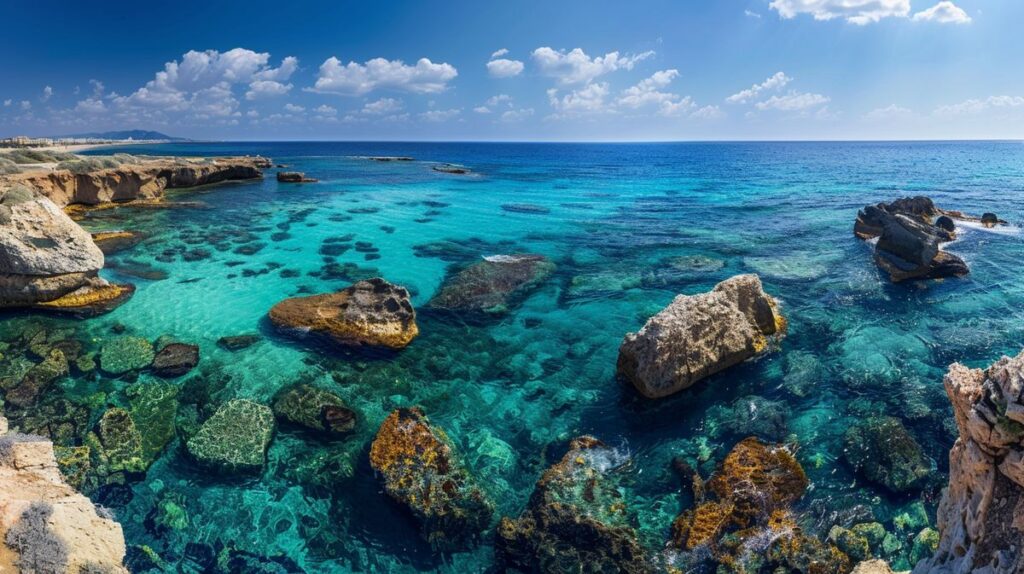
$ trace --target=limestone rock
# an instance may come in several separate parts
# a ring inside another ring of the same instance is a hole
[[[390,283],[379,277],[358,282],[340,292],[287,299],[276,304],[269,312],[269,318],[276,327],[290,333],[312,333],[326,336],[339,344],[376,346],[397,349],[407,346],[418,334],[415,312],[411,304],[408,291],[404,288]]]
[[[896,574],[891,568],[888,563],[883,560],[877,559],[868,560],[858,563],[851,574]]]
[[[492,504],[467,471],[444,432],[433,426],[419,408],[393,410],[379,429],[370,448],[370,462],[372,467],[383,479],[385,490],[392,498],[407,507],[419,521],[423,538],[437,549],[450,550],[468,547],[488,527],[493,511]]]
[[[227,336],[222,337],[217,341],[217,345],[229,351],[238,351],[249,347],[255,344],[261,340],[260,336],[256,334],[241,334],[243,335]]]
[[[466,312],[500,313],[508,311],[511,306],[550,275],[556,266],[542,255],[524,254],[491,256],[469,266],[447,279],[439,291],[428,304],[432,308]]]
[[[169,343],[157,352],[152,361],[152,367],[155,374],[162,377],[176,377],[186,374],[199,363],[199,347],[193,344],[177,343]]]
[[[937,552],[929,559],[918,563],[914,570],[915,574],[964,574],[976,572],[987,574],[1010,574],[1024,571],[1024,485],[1024,352],[1013,358],[1003,357],[986,369],[971,369],[959,364],[951,365],[944,379],[944,386],[952,404],[959,435],[950,452],[949,486],[944,491],[936,514],[940,537]]]
[[[276,178],[278,182],[289,183],[317,182],[318,181],[315,179],[305,177],[304,173],[298,172],[286,172],[282,171],[277,173]]]
[[[234,399],[224,404],[207,420],[200,426],[197,432],[186,444],[188,452],[198,463],[216,470],[226,472],[259,472],[265,464],[266,452],[274,432],[274,418],[270,408],[245,399]]]
[[[357,414],[347,407],[342,399],[333,393],[310,385],[300,383],[281,390],[274,399],[272,410],[279,419],[320,433],[339,434],[348,433],[354,429],[357,421]]]
[[[689,387],[706,377],[764,352],[769,347],[769,337],[785,334],[786,323],[774,298],[764,292],[757,275],[738,275],[720,283],[711,292],[694,295],[680,295],[666,308],[651,318],[639,332],[627,334],[620,347],[617,370],[620,376],[634,385],[639,392],[649,398],[664,397]]]
[[[126,373],[130,371],[148,368],[153,362],[155,355],[152,344],[144,338],[128,336],[123,336],[108,340],[101,346],[100,363],[101,369],[111,374],[118,375]]]
[[[98,511],[91,501],[63,482],[55,457],[52,443],[39,437],[9,434],[0,438],[0,572],[27,572],[41,560],[58,560],[57,571],[80,572],[88,566],[113,574],[128,574],[123,564],[126,549],[121,526]],[[39,548],[38,543],[46,543],[46,548]]]
[[[900,420],[893,417],[881,416],[862,421],[849,428],[845,436],[843,456],[853,469],[871,482],[881,485],[897,494],[921,489],[923,481],[932,473],[932,464],[917,441],[907,430]]]

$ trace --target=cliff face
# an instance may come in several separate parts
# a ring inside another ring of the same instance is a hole
[[[260,168],[269,165],[264,158],[238,157],[226,157],[207,160],[184,158],[161,158],[81,174],[65,170],[28,172],[0,178],[12,185],[21,184],[31,187],[61,207],[71,204],[96,205],[111,202],[160,199],[165,189],[191,187],[233,180],[253,179],[263,177]]]
[[[128,574],[122,564],[126,549],[121,526],[96,507],[91,501],[64,483],[57,466],[52,443],[42,438],[5,433],[0,439],[0,572],[28,572],[59,571],[72,573],[101,571],[116,574]],[[6,432],[6,420],[0,417],[0,433]]]
[[[1024,352],[1014,358],[1004,357],[985,370],[968,368],[959,364],[952,365],[944,379],[945,388],[952,403],[960,435],[950,452],[950,480],[939,506],[937,520],[942,540],[934,557],[918,564],[913,573],[964,574],[968,573],[1005,574],[1024,572],[1024,481]]]

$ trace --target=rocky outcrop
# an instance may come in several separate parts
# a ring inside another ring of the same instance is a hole
[[[302,383],[283,388],[274,398],[272,409],[276,417],[280,420],[318,433],[330,435],[342,435],[353,430],[357,422],[357,416],[354,410],[347,407],[343,400],[332,392]]]
[[[201,425],[195,435],[186,442],[187,451],[198,463],[208,468],[221,472],[238,473],[253,473],[261,471],[266,461],[266,451],[272,439],[274,430],[274,417],[269,407],[244,399],[233,399],[223,405],[207,420]]]
[[[944,385],[953,407],[959,435],[950,452],[949,484],[943,494],[936,517],[941,539],[934,557],[917,564],[914,574],[1007,574],[1024,572],[1024,481],[1024,352],[1013,358],[1003,357],[986,369],[971,369],[959,364],[951,365],[944,379]]]
[[[411,304],[408,290],[380,278],[374,278],[358,282],[340,292],[287,299],[276,304],[269,312],[270,321],[284,332],[304,335],[310,333],[322,335],[339,344],[357,346],[362,345],[395,349],[405,348],[418,334],[415,312]]]
[[[992,214],[986,214],[981,218],[972,217],[957,211],[947,211],[936,207],[930,198],[919,196],[899,199],[892,202],[866,206],[858,213],[854,228],[854,234],[861,239],[877,239],[875,250],[875,260],[877,265],[888,274],[893,282],[918,279],[931,279],[967,275],[969,271],[967,265],[957,256],[941,250],[940,245],[956,238],[955,220],[978,222],[990,227],[1002,222]]]
[[[99,572],[128,574],[123,564],[126,549],[121,527],[109,515],[63,481],[55,457],[52,443],[44,439],[27,435],[7,434],[0,437],[0,572]],[[6,431],[6,421],[0,416],[0,431]]]
[[[639,541],[638,536],[614,475],[625,460],[623,456],[594,437],[584,436],[572,440],[568,453],[557,463],[544,472],[537,484],[526,509],[518,519],[503,517],[497,529],[496,556],[500,568],[528,572],[549,573],[574,572],[616,572],[626,574],[636,574],[654,571]]]
[[[106,203],[161,199],[166,189],[193,187],[233,180],[255,179],[262,177],[261,167],[266,167],[269,163],[262,158],[243,157],[203,158],[157,158],[107,169],[77,173],[67,170],[25,172],[0,178],[0,182],[26,185],[62,207],[72,204],[98,205]]]
[[[296,183],[317,182],[318,180],[311,178],[306,178],[304,173],[300,172],[286,172],[282,171],[277,173],[276,178],[278,182],[287,183]]]
[[[493,505],[471,477],[444,432],[433,426],[419,408],[396,410],[389,415],[379,429],[370,449],[370,462],[372,467],[383,479],[385,489],[389,496],[409,509],[420,523],[422,536],[435,548],[442,550],[466,549],[488,527],[493,511]]]
[[[104,264],[104,256],[91,237],[47,198],[38,196],[34,191],[24,186],[5,187],[0,183],[0,291],[0,307],[33,307],[89,315],[106,312],[128,299],[134,291],[133,286],[112,284],[97,276]]]
[[[451,276],[427,305],[432,308],[453,311],[497,314],[507,312],[511,306],[544,280],[554,271],[555,266],[545,256],[530,254],[488,256]]]
[[[706,377],[764,352],[769,348],[770,338],[782,336],[786,330],[786,323],[774,298],[764,292],[758,275],[738,275],[720,283],[711,292],[694,295],[680,295],[668,306],[649,320],[639,332],[627,334],[620,347],[617,369],[620,377],[633,384],[640,393],[649,398],[663,397],[687,388]]]

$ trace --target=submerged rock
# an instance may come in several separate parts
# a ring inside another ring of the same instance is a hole
[[[590,572],[644,573],[653,571],[633,525],[634,521],[624,503],[617,483],[611,476],[623,461],[620,455],[592,436],[583,436],[572,440],[568,454],[544,473],[538,482],[526,510],[516,519],[503,517],[497,529],[496,552],[499,567],[539,573]]]
[[[986,369],[970,369],[958,363],[951,365],[943,381],[948,396],[952,404],[959,435],[950,452],[949,486],[944,490],[937,514],[937,522],[940,538],[935,555],[915,567],[914,574],[957,574],[969,572],[984,572],[992,574],[1008,574],[1024,572],[1024,548],[1021,544],[1024,510],[1024,373],[1024,352],[1013,358],[1003,357]]]
[[[142,438],[130,414],[123,409],[115,407],[107,410],[101,419],[98,426],[98,435],[103,448],[104,455],[109,460],[110,471],[145,472],[147,465],[143,458],[142,445]]]
[[[355,427],[357,420],[356,412],[347,407],[344,401],[332,392],[303,383],[284,388],[274,399],[272,409],[278,419],[293,424],[321,433],[340,434],[351,432]]]
[[[410,302],[410,296],[405,288],[390,283],[379,277],[358,282],[340,292],[287,299],[276,304],[269,312],[269,318],[275,326],[287,332],[304,334],[309,333],[324,335],[339,344],[377,346],[396,349],[405,348],[418,334],[415,312]]]
[[[102,370],[114,375],[119,375],[135,370],[140,370],[150,367],[155,357],[153,346],[148,340],[139,337],[123,336],[107,340],[101,348],[100,357],[100,366]]]
[[[318,182],[318,180],[311,178],[306,178],[303,172],[286,172],[282,171],[277,173],[276,178],[278,182],[291,183]]]
[[[396,410],[389,415],[379,429],[370,449],[370,462],[374,470],[382,476],[385,489],[391,497],[408,508],[419,521],[423,538],[437,549],[452,550],[468,547],[488,527],[493,511],[492,504],[467,471],[444,432],[434,427],[418,408]]]
[[[844,457],[850,466],[867,480],[885,487],[895,493],[902,493],[921,488],[923,480],[932,472],[932,465],[919,444],[907,430],[898,418],[883,416],[868,419],[855,425],[848,430],[844,439]]]
[[[4,398],[6,402],[19,407],[26,407],[37,402],[43,391],[57,379],[69,373],[69,365],[65,355],[60,349],[55,348],[48,351],[44,360],[28,369],[22,377],[18,384],[7,390]]]
[[[555,265],[544,256],[531,254],[489,256],[469,266],[448,278],[428,304],[432,308],[463,312],[502,313],[508,311],[511,306],[538,285],[554,271]]]
[[[627,334],[620,347],[617,369],[620,376],[634,385],[639,392],[649,398],[664,397],[689,387],[706,377],[764,352],[769,346],[769,337],[785,334],[786,323],[774,298],[764,292],[757,275],[738,275],[720,283],[710,292],[691,296],[680,295],[666,308],[651,318],[639,332]]]
[[[187,441],[186,446],[189,453],[198,463],[221,472],[259,472],[265,464],[266,452],[274,432],[274,418],[270,408],[246,399],[234,399],[224,404],[208,419],[199,428],[195,435]]]
[[[238,351],[249,347],[255,344],[261,340],[260,336],[256,334],[243,334],[241,335],[221,337],[217,342],[219,346],[229,351]]]
[[[140,233],[129,231],[111,231],[107,232],[92,233],[92,240],[104,255],[110,255],[130,249],[142,241],[143,237]]]
[[[152,367],[155,374],[162,377],[176,377],[186,374],[199,363],[199,349],[198,345],[179,343],[170,343],[157,352],[152,361]]]

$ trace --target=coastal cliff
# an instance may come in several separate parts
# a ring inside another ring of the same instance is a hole
[[[104,510],[66,484],[60,474],[51,442],[40,437],[6,432],[7,420],[0,416],[0,572],[87,572],[128,573],[123,564],[126,548],[121,526]]]

